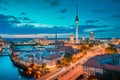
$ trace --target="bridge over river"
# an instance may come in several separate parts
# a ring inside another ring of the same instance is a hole
[[[9,54],[9,45],[5,44],[5,46],[3,52],[0,52],[0,56],[8,56]]]

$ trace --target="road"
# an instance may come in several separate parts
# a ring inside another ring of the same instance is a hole
[[[73,63],[69,66],[64,68],[65,69],[62,68],[53,72],[47,74],[39,79],[36,80],[52,80],[56,79],[63,80],[74,80],[80,75],[83,73],[82,67],[82,63],[83,64],[89,59],[92,57],[97,56],[95,55],[100,55],[104,53],[104,48],[100,48],[96,47],[98,48],[94,47],[96,48],[91,49],[85,52],[88,54],[84,55],[84,57],[83,57],[77,61]]]
[[[57,69],[49,73],[47,73],[47,74],[43,76],[38,79],[35,80],[49,80],[50,77],[56,75],[56,73],[60,72],[64,70],[62,68],[58,68],[60,69]],[[61,73],[59,73],[59,74],[60,74]]]

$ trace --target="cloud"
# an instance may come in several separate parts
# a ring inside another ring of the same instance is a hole
[[[22,15],[26,15],[26,13],[24,12],[19,13]]]
[[[54,26],[54,25],[43,24],[39,23],[20,23],[15,26],[20,27],[24,27],[26,25],[30,25],[36,28],[50,28]]]
[[[86,20],[86,23],[92,23],[99,22],[99,20]]]
[[[18,24],[21,23],[21,22],[17,20],[14,20],[10,21],[10,23],[14,23]]]
[[[14,21],[14,17],[12,16],[6,15],[8,16],[6,16],[2,14],[0,14],[0,23],[8,22],[8,20],[12,18]]]
[[[36,34],[48,34],[46,35],[58,33],[59,34],[63,34],[69,36],[65,33],[71,33],[75,34],[76,29],[75,25],[66,26],[60,25],[53,25],[38,23],[33,23],[21,22],[17,17],[10,15],[6,15],[0,14],[0,34],[3,34],[16,35],[15,37],[21,37],[25,35],[28,35],[26,36],[31,37],[32,34],[33,38]],[[79,35],[80,33],[79,37],[81,34],[85,34],[90,32],[93,31],[96,33],[99,33],[112,32],[112,33],[108,35],[114,34],[113,33],[117,35],[117,33],[115,31],[117,30],[118,33],[120,31],[119,27],[120,29],[120,26],[108,25],[103,25],[99,26],[95,25],[79,25],[78,29],[79,31]]]
[[[60,0],[46,0],[46,2],[47,2],[52,6],[58,6],[60,4],[59,1]]]
[[[45,24],[35,23],[26,23],[18,21],[18,19],[16,19],[16,17],[10,15],[6,15],[0,14],[0,27],[1,25],[0,29],[0,33],[2,34],[6,34],[4,33],[9,34],[35,34],[42,33],[40,34],[47,33],[51,34],[54,33],[67,33],[72,32],[72,30],[61,25],[56,26],[52,25]],[[13,19],[10,19],[11,18]]]
[[[35,21],[31,21],[33,20],[27,17],[19,17],[17,18],[20,22],[21,20],[21,23],[33,23]]]
[[[37,28],[32,25],[25,25],[21,27],[12,27],[8,28],[11,29],[11,32],[9,32],[6,34],[13,35],[15,36],[13,37],[17,37],[21,38],[20,37],[24,38],[28,37],[26,38],[33,37],[41,37],[50,35],[48,36],[51,37],[52,37],[52,34],[54,38],[54,34],[57,33],[58,33],[60,37],[61,34],[61,37],[69,37],[70,34],[75,34],[75,25],[67,26],[69,27],[59,26],[54,26],[49,28],[47,27],[39,27]],[[113,33],[110,33],[109,35],[113,34],[111,35],[114,36],[112,35],[116,33],[114,33],[116,28],[116,27],[111,26],[107,25],[96,26],[94,25],[83,25],[79,26],[79,36],[81,36],[81,37],[86,35],[86,32],[88,36],[89,34],[89,32],[93,31],[97,34],[98,32],[100,36],[100,32],[101,34],[106,33],[108,36],[107,31],[108,33],[112,31]],[[6,33],[1,33],[1,32],[0,30],[0,34],[4,34]],[[119,31],[120,30],[116,31],[119,32]],[[103,34],[102,36],[104,37]]]
[[[113,31],[110,29],[114,29],[112,28],[88,28],[90,29],[85,29],[84,32],[100,32],[109,31]]]
[[[112,16],[109,18],[120,18],[120,14]]]
[[[24,20],[31,21],[31,19],[26,17],[24,17]]]
[[[59,11],[62,13],[66,13],[67,11],[67,9],[63,9]]]
[[[116,14],[118,15],[114,15],[106,18],[101,17],[101,20],[108,20],[106,21],[113,19],[120,20],[119,17],[120,19],[120,14]],[[118,22],[118,21],[117,20],[117,22]]]
[[[102,26],[90,27],[89,27],[83,30],[83,32],[93,32],[91,31],[95,32],[99,32],[112,31],[116,29],[117,28],[109,25],[100,25]]]
[[[60,25],[57,26],[44,24],[36,23],[22,23],[19,21],[14,17],[9,15],[10,16],[6,15],[8,16],[0,14],[0,27],[1,25],[0,30],[0,34],[37,34],[42,33],[40,34],[49,33],[49,34],[56,33],[69,33],[73,31],[71,30],[70,29]],[[13,20],[8,20],[11,18],[15,19]]]
[[[31,25],[27,25],[16,27],[17,26],[14,27],[11,25],[8,26],[7,24],[8,27],[7,28],[1,27],[0,32],[2,34],[6,34],[4,33],[9,34],[45,34],[46,33],[51,34],[60,33],[58,34],[63,33],[69,33],[74,32],[72,30],[63,26],[60,27],[59,25],[59,27],[55,26],[51,27],[52,28],[44,27],[40,27],[36,28],[35,26]],[[5,29],[5,31],[2,30]],[[0,24],[0,26],[1,26],[1,25]]]
[[[107,10],[101,10],[95,9],[91,11],[94,13],[100,13],[107,12]]]
[[[11,15],[7,15],[6,18],[9,19],[17,20],[17,18],[16,17]]]
[[[21,23],[21,22],[17,17],[10,15],[6,15],[0,14],[0,22],[1,24],[0,25],[4,25],[5,27],[10,26]],[[25,17],[25,19],[26,19],[26,18]]]

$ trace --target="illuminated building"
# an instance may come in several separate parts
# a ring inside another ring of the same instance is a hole
[[[112,37],[112,41],[111,39],[113,45],[114,44],[117,42],[116,38]]]
[[[3,42],[1,36],[0,39],[0,51],[1,53],[4,49],[4,44],[5,46],[4,40]]]
[[[103,72],[109,70],[114,71],[112,70],[120,71],[120,54],[106,54],[102,55],[99,55],[92,58],[87,61],[82,65],[83,67],[83,73],[86,73],[90,75],[103,74]]]
[[[74,44],[74,35],[70,35],[70,44]]]
[[[87,41],[86,37],[83,37],[82,40],[82,44],[87,44],[88,41]]]
[[[34,41],[38,44],[40,44],[40,38],[35,38]]]
[[[94,40],[94,32],[90,32],[90,40]]]

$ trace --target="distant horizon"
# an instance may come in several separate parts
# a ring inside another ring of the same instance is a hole
[[[97,39],[113,39],[111,38],[94,38]],[[10,38],[13,39],[28,39],[26,38]],[[57,38],[60,39],[70,39],[68,38]],[[11,39],[9,38],[2,38],[5,39]],[[54,38],[47,38],[50,39],[56,39]],[[27,38],[30,39],[35,39],[33,38]],[[120,38],[114,38],[116,39],[120,39]],[[83,38],[79,38],[77,39],[81,39]],[[39,38],[41,37],[36,37]],[[87,39],[89,39],[88,37]],[[43,39],[43,38],[42,37],[42,39]],[[75,39],[75,38],[74,37],[74,39]]]
[[[27,35],[23,34],[25,35],[9,35],[5,36],[1,35],[3,36],[0,35],[2,38],[43,38],[47,37],[53,39],[51,38],[55,38],[55,34],[40,34],[36,35],[38,34],[30,35],[31,34]],[[57,37],[61,39],[64,38],[62,39],[69,38],[70,38],[70,34],[68,37],[68,34],[66,38],[64,34],[57,34]],[[108,38],[111,39],[109,38],[113,39],[112,38],[120,39],[120,37],[99,37],[95,36],[95,40],[96,39],[104,38],[103,39]],[[88,39],[89,38],[91,37],[88,35],[86,36],[79,37],[77,38],[82,39],[84,37]],[[75,34],[74,37],[75,39]],[[71,35],[73,35],[72,33]]]

